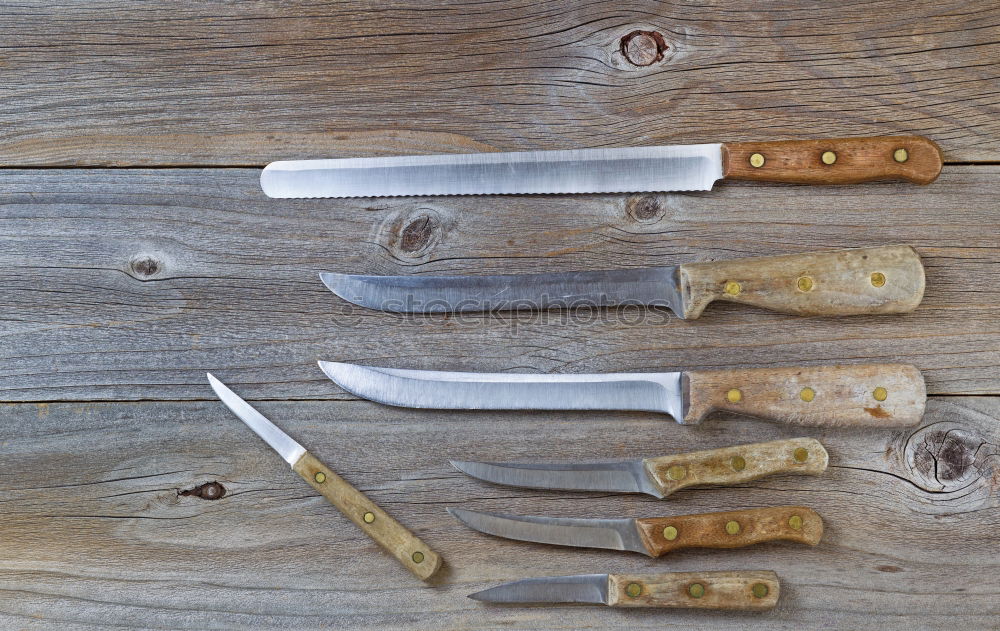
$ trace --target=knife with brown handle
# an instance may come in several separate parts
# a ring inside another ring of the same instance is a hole
[[[709,571],[654,574],[588,574],[568,576],[529,578],[504,584],[469,595],[472,599],[493,603],[589,603],[625,607],[663,607],[729,610],[764,610],[774,608],[779,597],[780,589],[777,575],[771,571]]]

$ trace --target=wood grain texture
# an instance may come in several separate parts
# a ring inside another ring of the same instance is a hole
[[[0,17],[0,59],[5,89],[0,121],[0,165],[261,165],[273,159],[461,151],[555,149],[693,142],[728,142],[919,133],[940,143],[950,161],[1000,160],[996,81],[1000,51],[1000,9],[994,1],[924,0],[821,5],[805,0],[735,4],[727,1],[545,2],[451,0],[431,5],[420,0],[399,0],[388,5],[361,0],[327,3],[304,0],[236,2],[155,0],[138,4],[93,0],[67,7],[47,0],[27,0],[7,6]],[[660,33],[663,40],[662,60],[646,67],[632,66],[622,54],[621,39],[636,30]]]
[[[801,475],[820,475],[827,469],[828,455],[821,443],[814,438],[794,438],[760,443],[727,446],[719,449],[705,450],[646,458],[644,466],[652,481],[664,496],[692,486],[717,484],[728,485],[755,480],[762,477],[782,473]]]
[[[773,608],[777,604],[780,588],[777,575],[770,571],[725,571],[721,572],[683,572],[659,574],[627,575],[615,574],[609,575],[609,589],[612,606],[625,607],[667,607],[697,609],[740,610],[765,610]],[[754,595],[753,589],[762,587],[761,596]],[[636,596],[629,594],[630,588],[640,590]]]
[[[734,548],[775,541],[789,541],[814,545],[819,543],[823,530],[822,518],[810,508],[801,506],[777,506],[757,509],[728,511],[690,515],[680,515],[637,519],[636,524],[645,545],[652,556],[657,557],[669,552],[686,548]]]
[[[725,143],[723,147],[725,177],[744,180],[806,184],[854,184],[887,179],[900,179],[919,184],[930,184],[940,175],[943,160],[940,149],[932,140],[918,136],[881,136],[864,138],[815,139],[792,141]]]
[[[667,450],[690,451],[797,436],[789,428],[733,416],[713,425],[679,426],[641,418],[612,418],[600,413],[488,413],[399,410],[356,401],[257,401],[258,386],[241,390],[261,412],[336,468],[346,480],[391,512],[447,560],[432,587],[399,570],[397,562],[289,471],[286,463],[251,434],[217,401],[12,403],[0,405],[4,426],[0,466],[0,628],[39,630],[262,628],[362,629],[617,628],[815,629],[872,627],[906,631],[949,623],[968,629],[991,629],[1000,613],[997,584],[990,579],[998,564],[1000,397],[935,397],[921,427],[895,430],[821,430],[817,434],[830,453],[830,468],[824,476],[774,476],[732,487],[685,489],[662,501],[645,495],[544,491],[490,485],[458,473],[447,464],[448,459],[576,461],[649,456]],[[660,560],[611,550],[587,550],[509,541],[471,531],[446,513],[445,507],[575,517],[687,514],[777,505],[806,503],[825,518],[824,538],[816,548],[782,542],[729,550],[678,550]],[[465,598],[470,593],[519,578],[593,572],[629,574],[722,571],[769,568],[780,576],[783,596],[774,611],[760,617],[691,611],[623,613],[607,607],[491,607]],[[189,492],[213,481],[225,489],[212,501]]]
[[[918,254],[910,246],[898,245],[875,248],[862,248],[715,262],[681,264],[679,273],[684,319],[697,318],[712,301],[723,300],[756,306],[782,313],[831,316],[842,315],[908,313],[918,308],[925,290],[925,273]]]
[[[442,560],[438,554],[376,504],[313,456],[307,452],[291,466],[306,482],[330,501],[345,516],[399,561],[407,569],[422,580],[427,580],[439,570]]]
[[[684,372],[683,379],[686,397],[683,423],[698,423],[712,412],[723,410],[775,421],[806,426],[852,427],[880,427],[911,426],[920,422],[926,404],[926,389],[923,377],[915,366],[903,364],[854,364],[801,367],[756,368]]]

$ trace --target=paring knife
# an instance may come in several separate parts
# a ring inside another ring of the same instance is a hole
[[[558,374],[475,373],[396,369],[320,361],[320,368],[343,389],[361,397],[386,404],[407,407],[444,409],[621,410],[665,412],[682,424],[697,424],[712,411],[724,411],[801,425],[893,427],[919,423],[927,400],[923,375],[914,366],[902,364],[864,364],[693,371],[662,373]]]
[[[680,319],[696,319],[710,302],[721,300],[746,304],[788,314],[834,316],[865,314],[907,313],[914,310],[922,300],[925,284],[924,270],[917,252],[907,245],[876,247],[684,264],[677,266],[545,274],[482,276],[371,276],[324,273],[319,275],[328,288],[345,300],[371,309],[410,313],[485,312],[527,309],[577,308],[634,305],[669,307]]]
[[[452,465],[467,475],[496,484],[538,489],[644,493],[661,499],[680,489],[698,485],[733,485],[780,473],[807,475],[819,475],[827,469],[828,453],[817,440],[810,438],[796,438],[634,460],[581,463],[508,463],[451,461]]]
[[[425,580],[431,577],[441,566],[441,558],[423,542],[364,495],[314,457],[310,453],[212,375],[207,374],[210,384],[217,395],[228,408],[283,457],[301,477],[328,500],[373,540],[389,552],[403,565],[420,579]]]
[[[508,583],[469,595],[472,599],[494,603],[588,603],[627,607],[663,607],[736,610],[765,610],[775,607],[779,596],[778,576],[772,571],[709,571],[636,575],[624,574],[595,574],[525,579]]]
[[[730,179],[809,184],[847,184],[886,179],[901,179],[924,185],[938,178],[943,160],[938,145],[921,136],[883,136],[814,140],[587,149],[572,150],[281,161],[267,165],[259,178],[265,195],[275,198],[416,196],[434,195],[595,193],[710,190],[717,179]]]
[[[781,506],[768,508],[651,518],[593,519],[559,518],[540,516],[523,516],[448,508],[449,513],[474,530],[509,539],[566,546],[634,551],[656,558],[674,550],[689,548],[738,548],[764,542],[783,540],[814,545],[818,544],[823,532],[823,523],[819,515],[807,507],[795,506]]]

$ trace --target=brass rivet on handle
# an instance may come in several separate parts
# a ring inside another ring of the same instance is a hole
[[[904,148],[897,148],[893,153],[893,159],[899,163],[903,163],[907,161],[908,157],[908,151]]]
[[[724,287],[724,292],[729,295],[734,296],[741,294],[742,288],[739,282],[733,281],[727,281]]]
[[[805,402],[810,402],[814,400],[815,396],[815,391],[809,387],[805,387],[801,389],[799,395],[801,400]]]
[[[631,598],[636,598],[642,593],[642,587],[639,583],[633,582],[627,585],[625,589],[625,594]]]
[[[878,401],[886,401],[888,393],[886,388],[882,387],[876,387],[873,392],[873,398]]]
[[[689,586],[688,591],[689,595],[694,598],[701,598],[705,592],[705,588],[702,584],[698,583],[694,583]]]
[[[423,553],[419,551],[415,551],[411,557],[414,563],[418,564],[422,562],[425,557]]]
[[[325,482],[326,478],[326,474],[323,472],[316,472],[314,475],[314,479],[317,483],[321,483]]]
[[[762,598],[766,597],[769,591],[767,585],[762,583],[757,583],[752,586],[751,590],[754,597],[758,598]]]
[[[370,512],[366,512],[363,516],[363,520],[365,523],[369,523],[369,524],[374,522],[376,517],[375,517],[374,513]]]
[[[727,390],[726,396],[726,400],[730,403],[739,403],[742,399],[742,392],[738,389],[733,389]]]
[[[666,540],[671,541],[675,540],[679,534],[678,529],[674,526],[666,526],[663,530],[663,536]]]
[[[749,160],[750,165],[755,168],[759,168],[763,166],[765,162],[765,157],[760,153],[754,153],[750,155]]]
[[[679,465],[672,465],[667,470],[667,477],[671,480],[677,481],[683,479],[687,474],[686,467]]]
[[[736,455],[732,458],[730,462],[731,468],[735,471],[741,471],[745,468],[746,464],[745,459],[741,456]]]
[[[837,159],[837,154],[832,151],[824,151],[821,156],[821,161],[827,165],[831,165],[835,163]]]
[[[725,528],[726,532],[730,535],[735,535],[739,533],[741,528],[740,523],[734,520],[730,520],[725,524]]]
[[[871,284],[875,287],[880,287],[884,286],[886,282],[886,278],[884,274],[880,272],[875,272],[871,274],[870,279]]]
[[[789,517],[788,522],[789,527],[795,530],[801,530],[803,523],[802,517],[798,515],[793,515]]]
[[[794,460],[801,463],[806,461],[808,459],[809,453],[807,449],[803,447],[800,447],[794,450],[793,455]]]
[[[808,276],[803,276],[798,278],[797,283],[797,289],[803,292],[807,292],[811,290],[814,286],[813,279]]]

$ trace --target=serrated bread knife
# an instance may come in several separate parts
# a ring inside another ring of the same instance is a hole
[[[358,396],[385,404],[412,408],[518,410],[625,410],[669,413],[680,424],[696,424],[713,411],[724,411],[792,424],[839,427],[855,426],[878,427],[912,426],[921,420],[926,402],[925,382],[919,370],[907,364],[864,364],[735,369],[653,373],[566,374],[469,373],[372,367],[320,360],[319,365],[326,375],[342,388]]]
[[[918,135],[832,139],[542,151],[281,161],[268,163],[259,179],[265,195],[274,198],[421,196],[451,195],[609,193],[710,190],[718,179],[728,179],[809,184],[848,184],[887,179],[900,179],[924,185],[936,179],[943,165],[939,146]]]
[[[472,599],[493,603],[586,603],[622,607],[661,607],[730,610],[766,610],[775,607],[779,596],[778,576],[772,571],[707,571],[657,574],[591,574],[567,576],[530,578],[507,583],[469,595]]]
[[[644,493],[661,499],[681,489],[701,485],[735,485],[775,474],[820,475],[827,469],[829,455],[817,440],[810,438],[794,438],[640,459],[597,462],[551,463],[519,463],[450,461],[455,468],[472,477],[496,484],[537,489],[631,493]]]
[[[924,268],[917,253],[907,245],[888,246],[682,264],[678,266],[560,273],[484,276],[375,276],[322,273],[320,278],[335,294],[352,303],[383,311],[414,313],[486,312],[525,309],[547,310],[634,305],[669,307],[680,319],[696,319],[710,302],[720,300],[746,304],[788,314],[831,316],[912,312],[922,300],[925,284]]]
[[[688,548],[735,548],[773,541],[788,541],[812,545],[818,544],[823,534],[823,521],[814,510],[802,506],[781,506],[775,507],[666,517],[602,519],[525,516],[447,508],[450,514],[469,527],[483,533],[514,540],[574,547],[597,548],[637,552],[655,558],[671,551]]]
[[[212,375],[208,374],[209,383],[217,395],[228,408],[285,459],[305,481],[328,500],[365,533],[391,554],[412,573],[422,580],[430,578],[441,566],[441,558],[418,538],[369,499],[313,456],[309,452]]]

